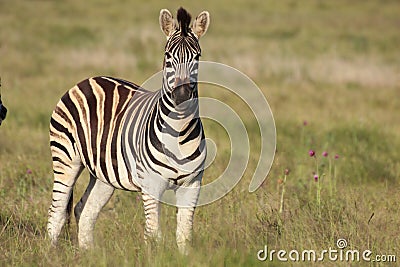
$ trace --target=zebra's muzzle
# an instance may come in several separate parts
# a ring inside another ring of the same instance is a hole
[[[192,88],[191,90],[189,79],[186,79],[182,80],[178,78],[176,78],[175,85],[175,87],[172,92],[172,99],[175,103],[178,106],[184,102],[190,99],[191,99],[192,95]]]

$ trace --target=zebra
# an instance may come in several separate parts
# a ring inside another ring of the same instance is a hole
[[[1,98],[1,93],[0,96],[0,126],[2,123],[2,121],[4,121],[6,117],[7,113],[7,109],[3,104]]]
[[[192,238],[193,219],[195,209],[199,196],[206,153],[205,137],[199,113],[197,82],[199,59],[201,52],[199,40],[206,32],[209,26],[210,16],[207,11],[201,12],[190,26],[191,16],[182,6],[177,12],[177,21],[167,9],[161,9],[159,17],[160,26],[167,39],[164,56],[162,87],[157,91],[149,91],[131,82],[122,79],[105,76],[92,77],[78,83],[64,94],[54,109],[50,121],[50,145],[53,163],[54,181],[51,205],[48,212],[47,232],[52,245],[56,245],[60,233],[65,223],[70,220],[73,203],[73,187],[80,174],[85,168],[89,171],[90,179],[86,190],[74,209],[74,213],[78,229],[78,247],[85,249],[93,247],[93,230],[100,211],[111,197],[115,189],[141,192],[144,207],[145,219],[144,239],[146,243],[151,239],[159,240],[161,236],[159,221],[161,197],[166,190],[173,190],[176,197],[177,215],[176,241],[179,251],[186,254]]]
[[[6,117],[7,113],[7,109],[3,104],[1,98],[1,92],[0,95],[0,126],[2,123],[2,121],[4,121]],[[0,89],[1,87],[1,77],[0,79]]]

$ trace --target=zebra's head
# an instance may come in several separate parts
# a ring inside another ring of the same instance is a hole
[[[167,38],[167,42],[165,48],[165,52],[163,68],[164,79],[163,84],[164,91],[171,99],[174,105],[177,106],[184,102],[197,97],[197,80],[199,59],[201,54],[201,49],[199,43],[199,38],[205,34],[208,28],[210,20],[209,12],[205,11],[201,12],[190,26],[191,16],[186,10],[181,7],[177,12],[177,20],[175,20],[170,12],[165,9],[161,10],[159,19],[161,28]]]
[[[0,96],[0,124],[1,126],[2,122],[6,117],[7,111],[6,107],[2,104],[1,98],[1,94]]]

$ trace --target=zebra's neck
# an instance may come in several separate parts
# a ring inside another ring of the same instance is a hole
[[[158,126],[153,128],[155,130],[154,134],[157,135],[158,139],[166,152],[167,157],[170,151],[175,156],[178,158],[185,158],[199,148],[201,142],[203,137],[201,122],[199,116],[199,111],[197,85],[192,99],[183,104],[184,108],[178,108],[174,107],[170,92],[163,86],[157,105],[156,117],[155,122]]]
[[[192,99],[185,102],[177,107],[174,106],[173,101],[171,97],[171,90],[167,88],[167,81],[164,77],[160,97],[158,101],[158,112],[159,118],[163,124],[169,124],[165,127],[171,126],[176,132],[180,132],[184,131],[187,125],[194,119],[199,119],[199,109],[198,100],[197,83],[194,90]]]

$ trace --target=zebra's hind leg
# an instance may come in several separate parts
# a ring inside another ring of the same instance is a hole
[[[70,217],[70,213],[69,206],[71,206],[73,186],[74,186],[76,180],[79,176],[83,169],[82,163],[78,160],[74,161],[76,162],[70,161],[62,160],[58,157],[53,157],[54,175],[55,176],[52,197],[52,203],[49,209],[48,214],[49,215],[47,227],[48,234],[52,245],[56,245],[61,231],[65,223]]]
[[[89,184],[84,194],[79,202],[75,207],[74,211],[78,227],[78,236],[79,248],[87,249],[93,246],[93,232],[96,221],[101,210],[111,197],[114,191],[114,187],[99,180],[91,175]]]

